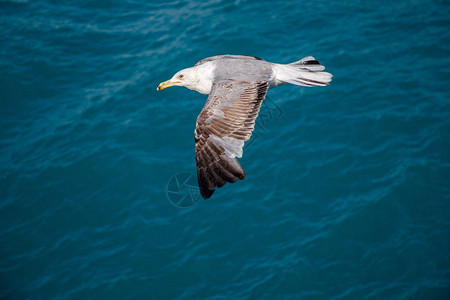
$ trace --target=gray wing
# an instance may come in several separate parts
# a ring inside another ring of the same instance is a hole
[[[268,81],[249,82],[226,80],[214,84],[205,105],[197,119],[195,132],[197,173],[200,192],[205,199],[210,198],[216,187],[221,187],[227,182],[233,183],[238,179],[244,180],[245,174],[236,157],[241,158],[244,142],[250,139],[262,102],[269,87]]]
[[[196,66],[200,65],[206,62],[215,60],[220,59],[247,59],[260,60],[264,60],[260,58],[253,56],[235,55],[220,55],[216,56],[205,58],[197,62],[195,65]]]

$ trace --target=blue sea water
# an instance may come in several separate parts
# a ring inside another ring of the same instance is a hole
[[[430,0],[372,1],[158,1],[116,0],[102,1],[0,0],[0,299],[450,299],[450,2]],[[269,91],[254,133],[240,161],[247,174],[246,180],[223,186],[207,201],[200,199],[196,183],[193,133],[196,119],[207,97],[177,86],[157,93],[156,86],[179,70],[193,65],[201,58],[221,54],[254,55],[273,62],[288,63],[313,54],[334,76],[329,88],[311,88],[286,85]]]

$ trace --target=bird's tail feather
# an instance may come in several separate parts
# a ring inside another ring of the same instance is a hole
[[[314,57],[309,56],[300,60],[286,65],[280,64],[276,64],[273,68],[274,73],[277,80],[285,83],[289,83],[297,85],[306,86],[326,86],[331,80],[332,74],[322,71],[326,68],[318,62]]]

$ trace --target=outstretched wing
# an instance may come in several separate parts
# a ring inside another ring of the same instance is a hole
[[[210,61],[221,59],[245,59],[260,60],[264,60],[260,58],[253,56],[235,55],[220,55],[216,56],[205,58],[199,61],[194,65],[197,66]]]
[[[216,187],[221,187],[227,182],[234,182],[238,179],[245,179],[245,173],[236,158],[242,157],[244,142],[250,139],[262,102],[269,87],[268,81],[248,82],[228,80],[214,83],[211,92],[205,105],[197,119],[195,132],[197,173],[200,192],[205,199],[210,198]]]

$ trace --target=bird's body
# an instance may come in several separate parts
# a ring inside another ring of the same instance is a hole
[[[213,193],[215,188],[223,186],[227,182],[234,182],[238,179],[245,179],[245,174],[236,157],[241,158],[244,144],[250,138],[262,102],[269,88],[289,83],[305,86],[326,86],[331,80],[332,74],[323,71],[324,67],[311,56],[290,64],[275,64],[256,57],[235,55],[222,55],[202,59],[193,67],[179,71],[169,80],[160,84],[158,90],[174,85],[183,86],[209,96],[207,101],[197,120],[195,132],[197,171],[199,185],[202,196],[208,199]]]

